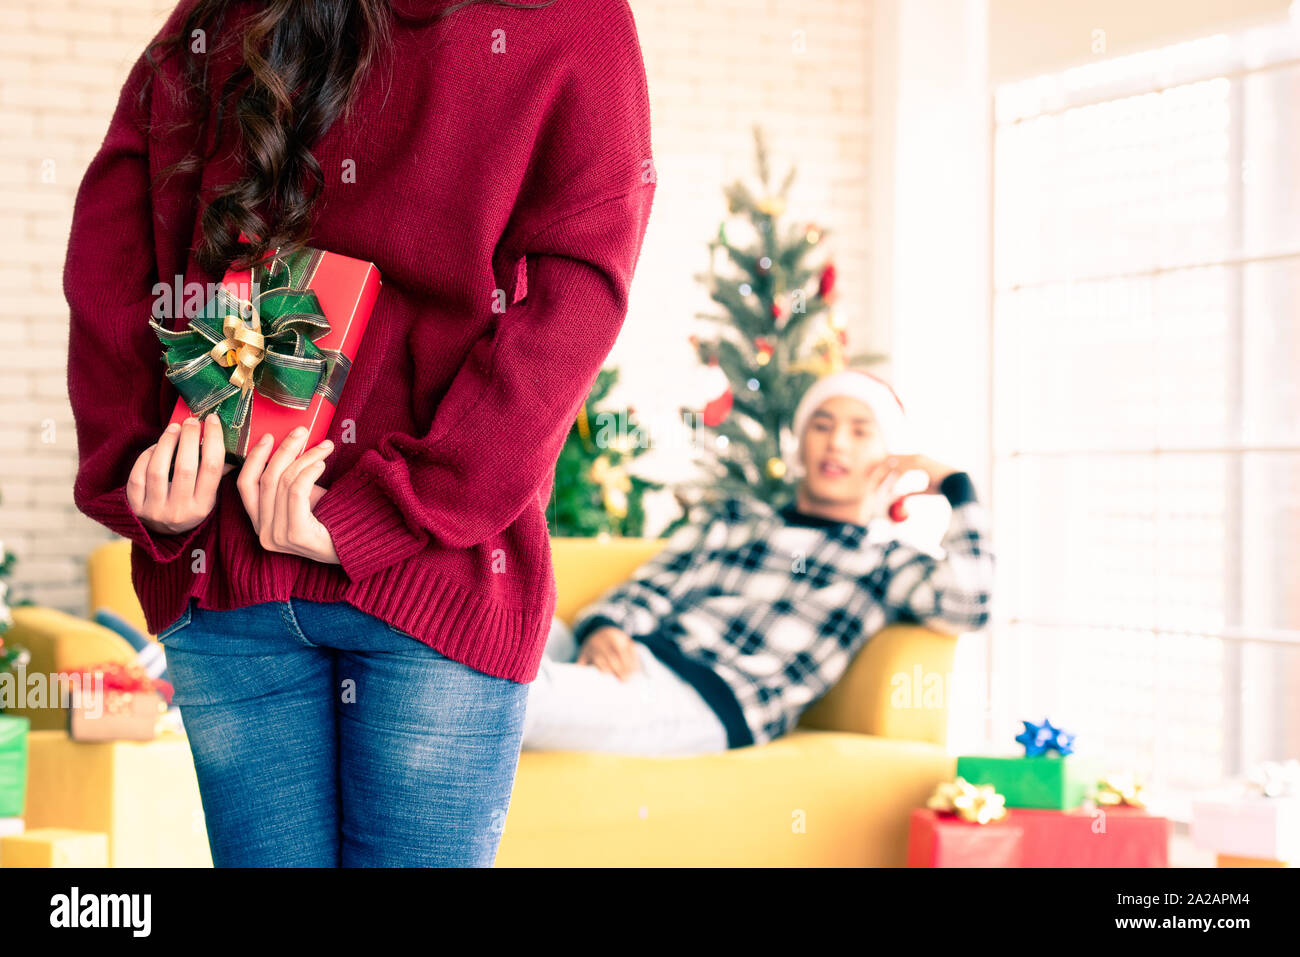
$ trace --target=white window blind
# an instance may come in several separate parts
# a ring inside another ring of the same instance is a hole
[[[1216,36],[999,88],[995,93],[993,232],[993,511],[999,554],[999,618],[991,632],[990,665],[993,728],[1046,716],[1076,732],[1086,749],[1175,793],[1213,785],[1261,760],[1300,756],[1300,155],[1300,37],[1290,24],[1232,36]]]

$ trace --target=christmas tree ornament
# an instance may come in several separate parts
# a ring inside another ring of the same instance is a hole
[[[706,404],[703,410],[702,423],[709,427],[716,427],[726,420],[730,413],[733,406],[734,397],[731,388],[728,386],[724,393]]]
[[[651,444],[642,428],[637,424],[632,407],[596,412],[598,405],[618,381],[617,369],[601,369],[588,397],[580,407],[557,460],[550,500],[546,509],[549,534],[572,537],[627,536],[642,536],[645,528],[644,493],[649,490],[664,488],[664,483],[650,481],[630,473],[628,463],[648,450]]]
[[[810,223],[805,232],[805,242],[809,245],[816,245],[819,241],[821,237],[821,232],[814,224]]]
[[[594,451],[594,446],[592,442],[590,425],[585,402],[579,409],[575,424],[580,438],[589,451]]]
[[[762,213],[770,217],[778,217],[784,214],[785,208],[785,202],[784,198],[778,195],[767,195],[756,204],[756,208]]]
[[[628,507],[627,494],[632,488],[630,480],[625,470],[620,466],[613,465],[606,456],[600,456],[591,464],[590,479],[601,488],[603,504],[612,516],[619,518],[626,517]]]
[[[780,457],[770,457],[767,462],[767,474],[774,479],[780,479],[785,477],[787,467],[785,463]]]
[[[819,280],[818,293],[821,298],[828,299],[833,295],[834,291],[836,276],[836,270],[833,262],[828,262],[822,271]]]

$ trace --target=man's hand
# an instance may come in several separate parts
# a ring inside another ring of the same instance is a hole
[[[887,456],[876,463],[868,470],[866,478],[869,493],[864,499],[864,521],[897,505],[912,495],[939,493],[942,480],[959,470],[927,456],[919,454],[898,454]],[[905,473],[918,470],[924,471],[929,480],[926,488],[906,493],[894,499],[892,491],[895,483]],[[906,518],[906,508],[901,508],[898,514],[893,516],[897,521]]]
[[[639,669],[639,661],[634,640],[619,628],[612,626],[605,626],[595,630],[585,639],[577,659],[577,664],[592,664],[604,673],[614,674],[622,680],[626,680]]]
[[[271,436],[267,434],[249,451],[236,483],[248,514],[265,550],[298,555],[323,563],[340,564],[329,531],[314,516],[312,509],[325,490],[314,484],[325,468],[325,459],[333,449],[333,443],[326,439],[306,453],[301,454],[306,441],[307,429],[300,427],[291,432],[273,453]]]
[[[906,472],[920,470],[925,472],[929,479],[928,488],[907,494],[928,494],[937,493],[942,482],[947,476],[960,470],[939,462],[931,457],[919,454],[890,455],[878,462],[867,471],[868,488],[874,488],[878,477],[891,475],[900,476]]]
[[[220,419],[214,412],[207,416],[200,435],[200,422],[191,415],[179,426],[174,423],[168,426],[155,444],[142,452],[134,464],[126,485],[128,505],[145,527],[160,534],[179,534],[195,528],[213,511],[221,478],[235,466],[224,463],[225,452]]]

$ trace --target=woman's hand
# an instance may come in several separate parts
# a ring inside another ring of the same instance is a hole
[[[221,478],[235,467],[224,462],[225,452],[220,419],[214,412],[207,416],[200,435],[200,421],[193,416],[186,418],[182,425],[169,424],[156,443],[141,453],[134,464],[126,485],[128,505],[147,529],[160,534],[180,534],[195,528],[213,511]]]
[[[291,432],[272,454],[272,440],[269,432],[249,451],[236,483],[248,514],[264,548],[269,551],[299,555],[323,563],[340,564],[329,531],[315,517],[311,509],[325,490],[314,484],[325,468],[325,459],[333,449],[333,443],[326,439],[305,454],[300,454],[306,442],[307,429],[300,427]]]

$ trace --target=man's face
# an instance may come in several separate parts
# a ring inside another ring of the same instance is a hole
[[[837,396],[823,402],[809,417],[800,446],[800,457],[805,470],[804,485],[811,499],[829,503],[844,504],[863,501],[867,497],[866,472],[871,466],[885,457],[887,450],[871,408],[863,402],[847,396]]]

